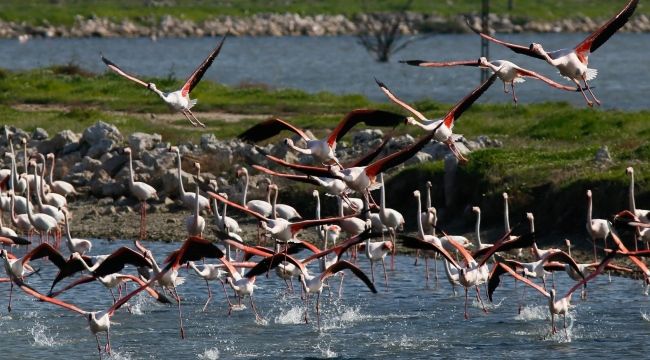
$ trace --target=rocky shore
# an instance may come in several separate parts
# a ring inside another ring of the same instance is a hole
[[[44,154],[53,153],[56,159],[54,178],[64,180],[74,185],[79,195],[68,202],[72,215],[83,220],[73,222],[73,230],[77,236],[114,239],[121,238],[134,238],[137,234],[138,203],[130,194],[128,187],[128,157],[123,150],[127,145],[132,149],[135,180],[146,182],[157,189],[159,199],[149,202],[149,238],[169,241],[181,239],[185,236],[184,218],[190,215],[179,199],[179,185],[176,153],[169,152],[170,145],[157,134],[135,133],[125,136],[113,125],[98,121],[80,134],[65,130],[51,136],[41,128],[29,133],[17,127],[6,127],[5,131],[12,134],[19,172],[23,172],[24,150],[20,144],[21,138],[26,140],[28,157],[38,153]],[[299,158],[281,142],[260,147],[237,140],[219,140],[212,134],[204,134],[198,144],[189,143],[177,144],[182,158],[182,165],[181,176],[186,191],[193,191],[196,182],[202,191],[227,192],[231,198],[238,201],[243,191],[242,182],[235,178],[235,168],[249,164],[257,164],[273,168],[263,154],[267,153],[292,162],[312,163],[309,157]],[[336,150],[342,162],[357,157],[382,143],[382,130],[368,129],[353,134],[351,143],[340,142]],[[450,153],[447,146],[432,142],[407,162],[407,165],[443,159]],[[460,136],[456,146],[464,153],[480,148],[501,146],[500,142],[483,137],[470,141]],[[307,189],[295,185],[283,195],[303,203],[291,203],[298,208],[313,208],[311,196],[306,197]],[[390,139],[379,156],[401,149],[415,141],[409,134]],[[256,184],[263,177],[252,170],[250,198],[265,196]],[[6,137],[0,133],[0,154],[10,151]],[[10,169],[10,157],[3,157],[0,161],[0,168]],[[193,162],[201,163],[201,174],[197,179]],[[295,143],[300,144],[300,138],[294,138]]]
[[[31,37],[146,37],[156,38],[163,37],[189,37],[216,36],[228,33],[235,36],[320,36],[355,35],[363,28],[374,28],[391,17],[401,16],[397,14],[360,14],[349,17],[344,15],[325,15],[305,16],[297,14],[258,14],[248,17],[219,16],[200,22],[196,22],[168,15],[159,19],[145,18],[134,21],[127,19],[119,20],[92,16],[88,18],[77,15],[72,26],[53,25],[44,20],[38,25],[21,22],[10,22],[0,21],[0,38],[18,38],[25,41]],[[546,22],[490,14],[490,31],[504,33],[535,32],[591,32],[602,24],[604,20],[582,17]],[[406,20],[400,30],[402,34],[410,35],[432,33],[461,33],[469,31],[465,23],[465,15],[450,18],[433,14],[407,13]],[[633,32],[650,32],[650,20],[644,13],[633,17],[620,31]],[[466,15],[475,27],[480,27],[480,17],[475,14]],[[363,27],[359,24],[371,24]]]

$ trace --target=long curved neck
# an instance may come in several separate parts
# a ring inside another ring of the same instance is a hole
[[[531,233],[535,233],[534,217],[531,216],[529,219],[530,227],[530,231]]]
[[[590,224],[592,220],[592,197],[590,196],[588,196],[588,209],[587,213],[588,219],[587,219]]]
[[[157,263],[154,257],[152,256],[148,257],[152,264],[152,268],[154,272],[155,276],[156,275],[160,274],[161,270],[161,269]]]
[[[431,194],[431,187],[429,186],[427,186],[427,191],[426,208],[428,209],[432,207]]]
[[[510,232],[509,216],[509,212],[508,199],[506,198],[504,198],[504,221],[505,231],[506,233]]]
[[[37,203],[42,210],[43,204],[41,195],[43,191],[42,189],[43,187],[42,180],[40,181],[36,181],[36,187],[37,185],[36,191],[36,195]],[[33,169],[34,173],[34,177],[37,178],[37,172],[36,165],[34,165]]]
[[[271,217],[272,219],[276,219],[276,211],[278,194],[278,190],[274,188],[274,193],[272,203],[272,210]]]
[[[343,201],[341,196],[340,194],[337,198],[338,206],[339,216],[342,217],[344,216],[343,205]]]
[[[189,266],[200,276],[204,276],[208,274],[206,274],[197,267],[193,261],[189,261],[191,262],[188,262]],[[207,270],[205,267],[204,270]]]
[[[477,243],[478,243],[479,247],[482,246],[480,235],[480,230],[481,216],[481,212],[477,212],[476,224],[475,227]]]
[[[380,206],[381,210],[385,210],[386,206],[385,205],[385,187],[383,173],[381,173],[380,176],[381,187],[380,200]],[[419,209],[418,214],[422,212]]]
[[[27,194],[26,198],[27,212],[28,218],[32,224],[35,222],[31,206],[30,195],[30,190],[28,185],[26,188]]]
[[[177,165],[179,182],[179,186],[181,197],[184,197],[186,193],[183,184],[182,174],[181,161],[181,157],[180,152],[177,152]]]
[[[39,178],[38,176],[35,168],[34,176],[37,187],[36,191],[38,195],[39,190],[42,197],[45,197],[45,192],[43,184],[44,182],[44,174],[46,166],[46,162],[44,160],[43,164],[43,168],[41,172]]]
[[[221,217],[221,215],[218,209],[218,205],[217,201],[213,198],[211,200],[214,210],[215,215],[215,219],[220,219]]]
[[[226,228],[226,217],[227,207],[227,203],[224,202],[223,205],[222,221],[224,225],[223,224],[224,228]],[[229,231],[229,229],[227,229],[225,230]]]
[[[320,220],[321,218],[321,210],[320,197],[317,193],[315,197],[316,199],[316,204],[315,215],[315,219]]]
[[[416,212],[418,230],[420,235],[423,240],[425,236],[425,234],[423,226],[421,213],[422,213],[421,205],[421,201],[419,196],[417,196],[417,214]]]
[[[247,202],[246,201],[247,197],[247,193],[249,185],[249,177],[247,173],[244,173],[245,181],[245,185],[243,193],[243,197],[242,204],[244,206],[246,206]]]
[[[134,178],[132,162],[132,155],[130,151],[129,153],[129,186],[132,187],[134,186]]]
[[[636,211],[635,201],[634,192],[634,173],[631,173],[630,176],[629,195],[629,203],[630,211],[633,213],[637,212]]]
[[[18,219],[15,212],[15,195],[12,194],[11,197],[11,221],[13,225],[16,225],[18,221]]]
[[[11,171],[10,184],[11,188],[15,193],[15,186],[18,182],[17,166],[16,164],[15,157],[16,156],[12,155],[11,160]]]
[[[199,203],[199,187],[197,183],[196,187],[195,198],[194,221],[196,227],[198,223],[199,214],[200,210]]]
[[[27,150],[27,144],[25,141],[24,146],[23,152],[24,156],[24,172],[27,173],[28,173],[28,167]]]
[[[271,203],[271,191],[269,186],[267,184],[266,200],[267,203]],[[270,186],[270,183],[269,184]]]
[[[54,168],[56,160],[54,156],[52,159],[51,167],[50,165],[49,180],[49,181],[50,186],[53,182],[53,176]]]
[[[64,215],[64,222],[66,234],[66,238],[68,241],[69,245],[71,245],[71,240],[72,238],[70,232],[69,223],[67,215],[65,211],[63,211]]]

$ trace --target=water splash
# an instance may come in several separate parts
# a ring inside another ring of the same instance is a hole
[[[280,313],[279,315],[275,317],[274,321],[278,324],[299,324],[304,321],[303,316],[305,309],[301,306],[294,306],[289,309]]]
[[[321,330],[325,331],[328,330],[344,328],[350,324],[356,322],[361,321],[367,318],[367,316],[361,314],[359,307],[346,307],[342,305],[335,310],[343,310],[338,314],[334,316],[326,318],[322,312],[321,315],[321,321],[322,325]]]
[[[58,336],[58,333],[53,336],[49,335],[49,329],[44,325],[36,322],[30,330],[32,336],[34,341],[34,346],[47,347],[54,347],[60,344],[54,338]]]
[[[125,354],[112,350],[110,355],[105,359],[110,360],[130,360],[132,359],[130,355],[129,354]]]
[[[317,348],[321,353],[322,358],[334,358],[339,357],[337,353],[331,350],[331,344],[327,344],[327,345],[318,343]]]
[[[550,314],[547,306],[524,306],[519,314],[515,316],[515,320],[527,321],[530,320],[546,320],[550,319]]]
[[[127,303],[129,307],[131,314],[141,316],[139,315],[144,315],[146,309],[148,309],[150,304],[152,303],[149,295],[143,292],[137,295]]]
[[[219,359],[220,355],[220,354],[219,350],[215,347],[209,349],[205,349],[203,353],[202,354],[198,354],[198,359],[207,360],[214,360]]]
[[[640,315],[641,313],[641,318],[645,321],[646,321],[650,322],[650,316],[649,314],[645,312],[641,312]]]

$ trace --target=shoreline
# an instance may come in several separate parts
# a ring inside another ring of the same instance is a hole
[[[105,17],[75,15],[72,26],[50,24],[47,20],[36,21],[41,25],[14,21],[0,21],[0,38],[15,38],[23,42],[33,37],[40,38],[132,37],[149,37],[155,39],[165,37],[190,37],[221,36],[227,34],[234,36],[323,36],[356,35],[366,26],[370,28],[377,27],[387,19],[403,16],[398,13],[390,13],[377,16],[371,14],[343,15],[302,15],[294,13],[263,13],[246,17],[228,16],[219,16],[198,22],[168,15],[163,16],[158,20],[149,20],[148,23],[134,21],[127,18],[117,20]],[[550,21],[532,20],[512,17],[508,15],[489,14],[490,32],[507,33],[562,33],[591,32],[598,28],[606,19],[594,19],[584,16],[575,18]],[[399,30],[402,35],[448,34],[472,32],[466,24],[466,17],[473,26],[480,28],[480,15],[475,14],[447,17],[432,13],[426,14],[408,12]],[[650,33],[650,18],[643,13],[632,18],[619,32]],[[358,24],[371,24],[363,26]]]

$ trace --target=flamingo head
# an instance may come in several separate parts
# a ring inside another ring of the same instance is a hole
[[[179,148],[176,146],[171,146],[168,148],[168,152],[172,152],[179,153]]]
[[[486,57],[480,57],[478,61],[479,65],[486,67],[487,67],[488,63],[488,61]]]
[[[587,197],[590,198],[592,197],[592,192],[591,190],[587,190]]]
[[[526,217],[529,221],[533,221],[534,219],[534,217],[532,213],[528,212],[527,214],[526,212]]]
[[[237,171],[236,175],[238,176],[236,177],[247,176],[248,174],[248,170],[244,167],[240,167]]]
[[[430,189],[431,187],[432,189],[432,185],[431,181],[427,181],[426,183],[426,187]]]
[[[415,190],[413,193],[414,197],[418,198],[422,195],[420,195],[420,191],[419,190]]]
[[[147,89],[151,90],[155,90],[153,91],[157,90],[157,88],[155,84],[153,83],[148,83],[147,85]]]
[[[0,258],[7,259],[8,257],[7,251],[6,249],[2,249],[1,251],[0,249]]]
[[[286,138],[285,137],[284,142],[287,146],[292,146],[294,145],[293,140],[289,139],[290,138]]]
[[[227,200],[228,200],[228,195],[225,193],[219,193],[220,196]]]
[[[542,48],[541,44],[535,43],[531,43],[529,47],[529,51],[530,50],[538,54],[541,54],[543,50],[543,46]]]
[[[313,190],[312,195],[314,197],[319,197],[319,193],[318,190]]]
[[[131,150],[130,147],[125,147],[123,150],[125,154],[131,154]]]
[[[474,206],[473,208],[472,206],[472,211],[475,213],[480,214],[481,212],[480,207],[476,206]]]
[[[48,153],[46,157],[48,158],[46,159],[52,159],[56,156],[52,153]]]
[[[416,124],[416,120],[413,117],[409,116],[410,117],[406,117],[405,122],[405,124],[409,125],[413,125]]]
[[[626,174],[629,175],[633,175],[634,171],[635,170],[631,167],[627,167],[626,170]]]
[[[502,195],[503,197],[503,199],[507,200],[508,199],[508,195],[505,191]]]

